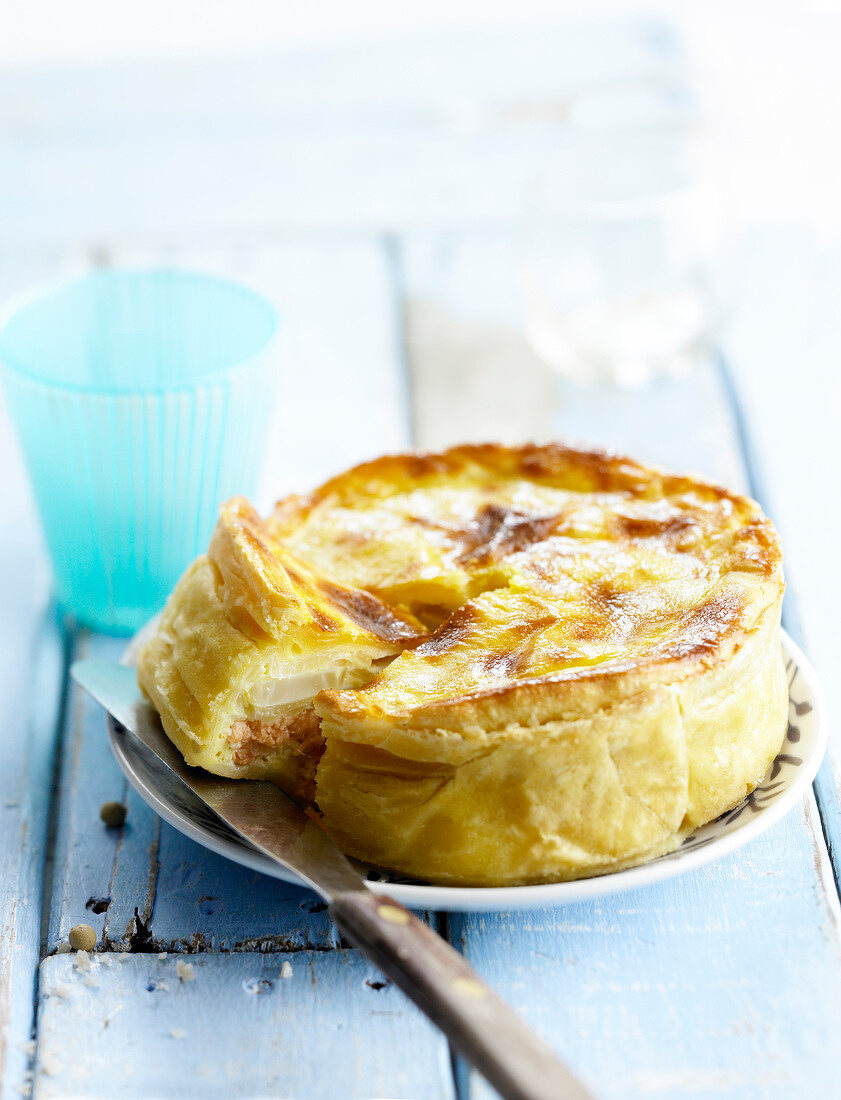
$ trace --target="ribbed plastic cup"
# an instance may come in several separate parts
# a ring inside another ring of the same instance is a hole
[[[272,405],[277,364],[271,350],[278,319],[271,304],[250,289],[218,278],[175,270],[101,271],[11,304],[0,324],[0,366],[5,392],[26,458],[52,562],[58,601],[81,624],[109,633],[132,633],[160,608],[185,566],[207,546],[220,502],[233,495],[254,493]]]

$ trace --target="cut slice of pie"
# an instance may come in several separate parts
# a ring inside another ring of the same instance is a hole
[[[412,616],[389,607],[369,593],[321,578],[273,539],[251,506],[241,498],[224,505],[207,554],[196,560],[181,579],[164,612],[154,638],[141,651],[138,669],[139,683],[159,711],[165,730],[189,763],[221,775],[272,779],[299,797],[312,798],[315,769],[323,747],[312,700],[324,688],[351,688],[366,683],[382,664],[427,633]]]

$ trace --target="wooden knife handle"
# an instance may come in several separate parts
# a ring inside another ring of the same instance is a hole
[[[448,1037],[456,1048],[484,1075],[505,1100],[594,1100],[591,1095],[536,1034],[476,975],[463,956],[395,900],[363,890],[337,894],[330,907],[333,918],[343,934],[381,968]]]

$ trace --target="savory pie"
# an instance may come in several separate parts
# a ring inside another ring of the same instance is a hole
[[[545,882],[597,874],[646,860],[676,846],[684,834],[736,805],[762,780],[784,737],[788,696],[778,636],[783,577],[777,532],[753,501],[696,478],[666,474],[614,455],[556,445],[512,447],[488,445],[381,458],[341,474],[307,496],[289,496],[263,521],[243,499],[225,505],[209,549],[180,580],[139,663],[139,680],[187,761],[221,775],[271,779],[309,805],[348,855],[429,881],[483,885]]]

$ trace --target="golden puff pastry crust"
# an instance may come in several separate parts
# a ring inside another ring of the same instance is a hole
[[[387,457],[356,467],[306,496],[286,498],[264,522],[241,501],[226,506],[207,557],[194,564],[176,588],[156,637],[141,655],[140,682],[161,712],[166,730],[190,761],[222,774],[270,776],[291,792],[310,798],[331,834],[347,852],[373,864],[436,882],[484,885],[545,882],[597,874],[643,861],[674,847],[688,831],[730,809],[761,781],[783,738],[788,700],[778,637],[783,578],[777,533],[753,501],[696,478],[666,474],[614,455],[556,445],[512,447],[484,445]],[[319,627],[319,615],[335,624],[332,633]]]
[[[272,538],[251,506],[238,497],[224,505],[208,551],[189,567],[168,601],[153,638],[139,651],[138,681],[159,712],[165,730],[188,763],[225,776],[272,779],[300,797],[311,797],[315,767],[322,745],[311,697],[326,684],[362,684],[382,660],[396,655],[406,643],[423,635],[423,627],[409,616],[396,613],[369,594],[317,576]]]

